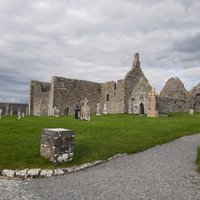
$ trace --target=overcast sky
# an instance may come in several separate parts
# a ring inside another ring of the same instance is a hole
[[[156,87],[159,92],[170,77],[179,77],[183,82],[188,90],[200,82],[200,0],[143,0],[0,0],[0,101],[5,101],[28,102],[29,96],[29,80],[50,81],[52,76],[58,76],[100,82],[122,79],[131,68],[133,60],[134,52],[138,51],[140,54],[140,61],[142,69],[151,85]]]

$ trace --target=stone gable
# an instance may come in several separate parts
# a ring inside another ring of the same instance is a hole
[[[184,99],[189,97],[189,92],[185,89],[184,85],[180,79],[176,77],[174,79],[173,77],[168,80],[160,93],[160,95],[159,96],[163,98],[163,97],[166,98],[173,98]]]

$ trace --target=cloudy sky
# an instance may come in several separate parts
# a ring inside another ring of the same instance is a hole
[[[125,74],[131,69],[134,52],[139,50],[140,56],[140,60],[142,69],[151,85],[156,87],[159,92],[170,77],[179,77],[183,82],[188,90],[200,82],[200,0],[143,0],[0,0],[0,101],[7,101],[28,102],[29,94],[29,84],[30,80],[50,81],[53,75],[77,79],[83,79],[98,82],[114,81],[124,78]]]

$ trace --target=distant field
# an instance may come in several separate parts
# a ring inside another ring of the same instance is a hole
[[[169,117],[149,118],[142,116],[124,114],[97,116],[92,116],[91,121],[89,122],[76,120],[71,116],[67,116],[58,118],[52,117],[30,117],[22,118],[22,120],[18,121],[16,116],[8,117],[3,117],[0,121],[0,169],[14,169],[33,168],[37,167],[42,168],[52,168],[76,165],[96,160],[105,159],[118,153],[135,153],[157,145],[171,141],[182,136],[196,133],[200,133],[200,113],[196,113],[193,117],[185,113],[170,113]],[[40,136],[42,128],[52,128],[54,127],[66,128],[74,130],[75,134],[75,152],[73,161],[63,164],[53,164],[40,156]]]

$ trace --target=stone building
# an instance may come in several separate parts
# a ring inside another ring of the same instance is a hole
[[[82,80],[70,79],[61,77],[53,76],[50,82],[31,81],[30,86],[30,115],[38,115],[51,116],[53,113],[53,108],[55,107],[60,110],[60,115],[74,115],[74,106],[78,100],[88,99],[92,114],[95,113],[97,103],[101,103],[102,108],[104,104],[107,104],[107,113],[119,113],[142,114],[146,114],[150,107],[150,103],[149,94],[152,88],[140,67],[139,53],[135,53],[134,59],[131,70],[126,75],[124,79],[119,80],[116,82],[112,81],[104,83],[98,83]],[[160,112],[188,112],[189,108],[192,108],[199,112],[200,110],[200,85],[194,87],[189,93],[184,87],[183,83],[177,78],[169,79],[158,97],[157,106],[157,110]]]

